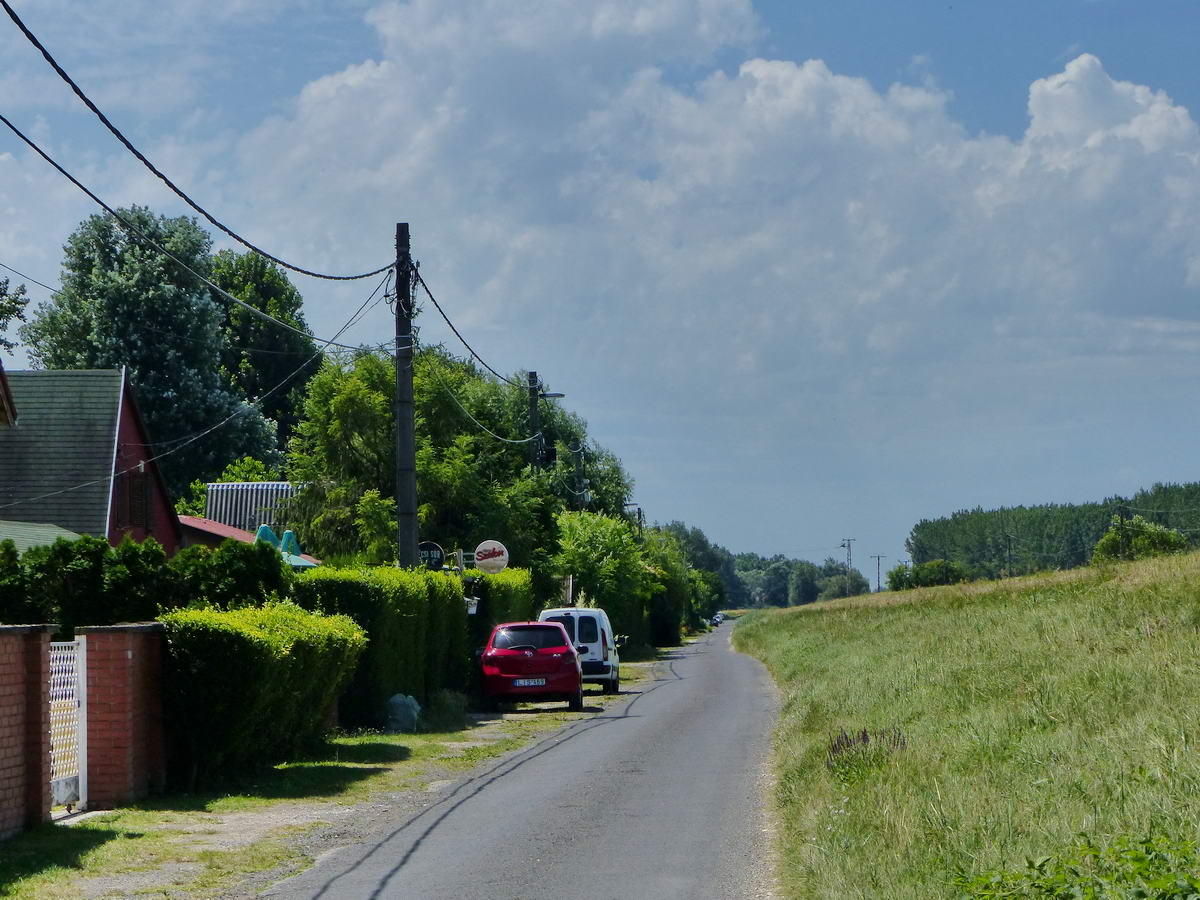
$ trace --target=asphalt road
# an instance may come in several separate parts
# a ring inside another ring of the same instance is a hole
[[[574,723],[454,784],[431,806],[388,824],[366,841],[323,856],[313,868],[268,890],[267,896],[353,900],[360,898],[412,898],[422,900],[529,900],[574,898],[660,900],[667,898],[759,898],[769,896],[768,840],[763,809],[769,733],[777,711],[774,689],[761,663],[730,649],[728,622],[702,640],[670,653],[657,678],[620,702]]]

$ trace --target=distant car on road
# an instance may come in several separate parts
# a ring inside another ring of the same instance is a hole
[[[724,618],[723,613],[716,613],[711,620],[711,624],[714,626],[718,626],[723,622]]]
[[[582,710],[582,672],[579,654],[562,625],[556,622],[520,622],[499,624],[495,627],[481,656],[482,676],[482,692],[486,704],[493,705],[499,700],[524,701],[566,700],[573,711]]]

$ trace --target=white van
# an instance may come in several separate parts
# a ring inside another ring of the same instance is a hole
[[[605,693],[619,693],[620,680],[618,642],[604,609],[581,607],[563,607],[543,610],[538,617],[541,622],[549,621],[561,623],[580,654],[583,682],[602,684]]]

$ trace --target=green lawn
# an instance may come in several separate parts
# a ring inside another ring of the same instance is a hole
[[[993,887],[955,887],[985,873],[1022,872],[1029,858],[1053,870],[1084,834],[1099,848],[1150,838],[1194,842],[1200,825],[1200,633],[1200,554],[1014,580],[855,598],[797,609],[754,613],[738,623],[734,645],[765,660],[781,689],[784,703],[776,740],[776,791],[782,879],[788,897],[1076,896],[1034,890],[1037,879],[1015,874],[997,876]],[[1150,862],[1148,870],[1197,865],[1186,843],[1169,861]],[[1182,896],[1188,893],[1125,894],[1115,887],[1093,896]]]

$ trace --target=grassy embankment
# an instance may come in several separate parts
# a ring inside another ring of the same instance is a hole
[[[1143,562],[987,583],[858,597],[796,609],[754,613],[737,625],[734,645],[763,659],[782,690],[784,705],[776,738],[777,804],[783,884],[790,897],[1053,896],[1033,889],[1036,884],[1070,876],[1060,863],[1083,834],[1100,847],[1155,836],[1194,842],[1200,823],[1200,553]],[[1162,873],[1170,866],[1140,853],[1117,865]],[[955,881],[1003,871],[996,884],[967,890]],[[1199,861],[1186,845],[1171,862],[1185,870]],[[1026,860],[1042,861],[1043,877],[1027,868]],[[852,738],[835,748],[833,738],[843,730]],[[865,728],[872,738],[865,746],[857,738]]]

